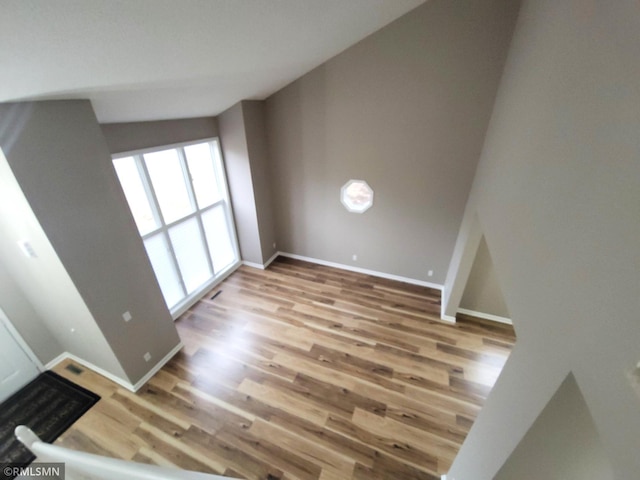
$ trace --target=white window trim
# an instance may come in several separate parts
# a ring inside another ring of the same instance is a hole
[[[136,230],[142,241],[159,234],[163,235],[170,251],[170,257],[173,267],[178,273],[178,278],[185,296],[182,300],[170,307],[171,316],[176,319],[190,307],[202,298],[208,291],[234,271],[242,264],[228,184],[224,159],[219,137],[211,137],[203,139],[139,149],[113,154],[111,163],[114,175],[118,178],[112,161],[121,158],[133,157],[140,174],[140,178],[147,195],[154,200],[149,204],[155,220],[159,227],[142,235],[136,225]],[[204,213],[220,205],[224,207],[227,227],[231,237],[234,254],[236,261],[229,265],[219,272],[215,271],[206,244],[205,248],[208,265],[213,278],[189,294],[182,278],[176,256],[169,235],[170,228],[191,218],[196,217],[201,235],[201,239],[206,239],[201,217]],[[190,186],[187,190],[195,211],[170,223],[166,224],[158,207],[159,203],[153,187],[150,182],[150,176],[142,155],[173,149],[177,150],[185,179]],[[216,148],[220,161],[218,165],[214,164],[216,175],[224,180],[218,187],[223,197],[212,204],[202,208],[198,207],[194,193],[194,189],[184,151],[185,147],[202,144],[207,142],[211,148]]]
[[[365,180],[357,179],[350,179],[341,187],[340,200],[343,205],[348,212],[361,214],[366,212],[368,210],[373,206],[374,198],[374,192],[370,185]],[[352,204],[345,198],[348,188],[355,183],[364,184],[370,193],[370,198],[368,203],[361,208],[354,208]]]

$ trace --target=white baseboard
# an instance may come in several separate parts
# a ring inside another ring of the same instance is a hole
[[[440,317],[443,322],[446,322],[452,324],[456,324],[457,322],[456,318],[457,317],[448,315],[445,313],[446,301],[446,297],[447,299],[445,287],[443,286],[441,297],[441,313]]]
[[[143,386],[169,361],[185,346],[181,340],[168,354],[164,357],[145,375],[133,386],[133,391],[136,392]]]
[[[480,312],[461,308],[458,308],[458,313],[464,314],[487,320],[510,325],[513,325],[512,320],[508,318]]]
[[[44,369],[46,370],[50,370],[65,359],[70,358],[68,352],[64,352],[53,359],[44,365]]]
[[[401,276],[367,269],[318,259],[313,258],[300,255],[283,252],[278,252],[278,255],[321,265],[369,275],[416,285],[436,289],[442,291],[444,287],[443,285],[428,282]]]
[[[456,317],[454,316],[450,316],[443,313],[441,315],[441,320],[445,322],[453,324],[457,323]]]
[[[134,385],[129,382],[131,381],[126,381],[87,361],[80,358],[73,354],[68,352],[64,352],[54,359],[46,364],[45,367],[48,371],[64,360],[69,359],[99,374],[117,384],[130,391],[135,392]]]
[[[242,262],[242,265],[248,266],[254,268],[263,270],[265,269],[264,265],[258,263],[246,261],[244,259]]]
[[[264,266],[265,270],[280,254],[280,252],[275,252],[272,256],[272,257],[268,259]]]
[[[451,316],[446,314],[445,311],[446,292],[444,286],[443,288],[441,298],[441,320],[448,323],[455,324],[457,321],[455,316]]]
[[[250,267],[259,269],[264,270],[280,255],[280,252],[277,252],[263,264],[261,264],[253,262],[242,260],[242,264]]]
[[[99,374],[126,389],[134,393],[136,392],[154,375],[176,354],[185,346],[180,342],[162,359],[141,379],[134,385],[130,381],[126,381],[87,361],[80,358],[75,355],[68,352],[64,352],[57,357],[46,364],[44,369],[49,370],[64,360],[69,359]]]

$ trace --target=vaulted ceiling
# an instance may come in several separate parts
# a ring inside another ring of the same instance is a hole
[[[6,0],[0,0],[0,102],[34,99],[87,98],[91,100],[99,120],[104,123],[216,115],[241,99],[263,99],[330,58],[419,5],[426,0]]]

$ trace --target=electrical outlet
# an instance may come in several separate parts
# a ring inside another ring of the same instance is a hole
[[[151,355],[148,351],[147,353],[145,353],[143,357],[146,362],[149,362],[151,359]]]
[[[355,261],[357,261],[358,257],[357,254],[353,254],[352,256],[352,260]]]
[[[129,322],[132,318],[132,316],[129,311],[125,311],[122,315],[123,318],[125,322]]]
[[[429,270],[428,272],[428,276],[430,277],[433,276],[434,272],[433,270]]]
[[[273,242],[273,249],[276,249],[276,242]]]

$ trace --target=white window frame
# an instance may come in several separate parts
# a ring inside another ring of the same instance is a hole
[[[169,308],[173,318],[176,319],[197,302],[200,298],[234,271],[242,264],[235,224],[235,219],[232,210],[224,160],[218,136],[204,139],[159,146],[112,154],[112,166],[114,174],[118,179],[113,160],[122,158],[133,157],[147,196],[151,201],[149,202],[152,214],[159,227],[142,235],[136,225],[136,229],[143,242],[150,237],[162,234],[168,247],[170,260],[177,275],[185,297],[175,305]],[[177,151],[191,203],[195,211],[168,224],[164,222],[163,216],[159,209],[159,203],[144,160],[143,155],[172,149]],[[200,240],[205,242],[204,248],[209,269],[212,274],[212,279],[204,284],[189,295],[181,274],[176,255],[172,245],[169,230],[173,226],[185,222],[192,218],[196,218],[201,236]],[[212,204],[202,208],[198,207],[195,191],[184,149],[189,146],[202,144],[207,142],[211,149],[217,149],[212,155],[218,188],[223,196]],[[219,272],[215,271],[206,242],[206,237],[202,220],[202,214],[221,205],[223,207],[234,254],[236,260]],[[215,163],[216,154],[221,161]]]
[[[348,212],[361,214],[364,213],[373,206],[374,196],[374,192],[370,185],[365,180],[357,179],[351,179],[342,186],[340,196],[340,201]],[[354,184],[361,184],[368,192],[369,198],[366,203],[360,206],[354,205],[348,194],[348,188]]]

